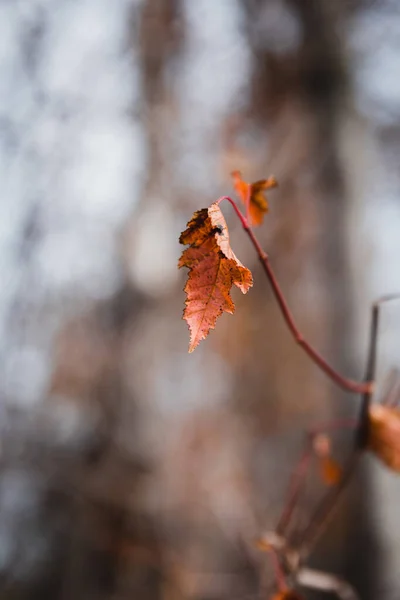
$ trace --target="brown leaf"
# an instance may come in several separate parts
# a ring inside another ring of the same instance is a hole
[[[255,547],[259,550],[263,552],[270,552],[272,549],[272,547],[270,543],[269,543],[265,540],[261,538],[255,541]]]
[[[322,433],[316,435],[313,441],[313,445],[314,451],[319,461],[322,480],[328,485],[334,485],[338,484],[342,476],[342,469],[336,460],[332,458],[331,451],[331,440],[326,434]]]
[[[183,317],[187,322],[190,330],[190,341],[189,352],[193,351],[201,340],[207,336],[210,330],[214,328],[218,317],[224,312],[233,313],[235,308],[234,304],[230,296],[230,291],[233,283],[245,294],[253,284],[251,272],[241,264],[230,247],[229,236],[225,220],[218,205],[214,203],[207,209],[202,209],[196,212],[188,223],[187,229],[182,233],[179,240],[182,244],[191,246],[184,250],[178,263],[178,267],[189,267],[188,279],[184,289],[187,295],[186,304]]]
[[[234,187],[236,192],[242,201],[246,208],[250,225],[258,225],[262,224],[264,216],[269,210],[269,206],[265,191],[272,188],[277,187],[278,184],[275,178],[271,176],[267,179],[260,180],[250,184],[246,182],[242,179],[240,171],[233,171],[232,175],[234,182]]]
[[[392,406],[387,406],[380,404],[374,404],[370,407],[369,418],[369,427],[368,448],[388,467],[396,472],[400,473],[400,408]]]
[[[320,465],[322,478],[325,484],[331,486],[336,485],[340,482],[342,475],[342,470],[338,462],[331,457],[328,456],[321,459]]]

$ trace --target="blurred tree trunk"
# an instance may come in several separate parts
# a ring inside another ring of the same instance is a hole
[[[247,298],[237,298],[237,312],[232,321],[224,316],[204,347],[186,357],[187,330],[180,322],[183,294],[175,270],[178,232],[193,210],[209,204],[234,168],[242,169],[247,181],[274,173],[281,187],[271,194],[272,211],[259,233],[301,330],[338,370],[353,378],[361,378],[353,334],[353,282],[350,277],[347,233],[349,172],[343,155],[342,132],[352,118],[351,82],[346,67],[343,33],[353,0],[241,0],[228,9],[241,14],[251,71],[240,107],[233,96],[227,110],[219,96],[214,99],[221,116],[217,125],[203,116],[222,70],[208,81],[208,95],[191,114],[184,103],[189,96],[185,74],[203,50],[201,33],[213,28],[224,39],[218,4],[188,0],[148,0],[132,7],[132,53],[139,64],[141,89],[140,111],[146,136],[142,147],[148,158],[141,203],[121,236],[121,268],[123,275],[119,292],[108,301],[92,304],[88,313],[68,321],[60,333],[48,400],[27,428],[36,431],[32,445],[24,449],[25,467],[39,466],[55,519],[43,500],[44,511],[37,518],[42,535],[55,535],[54,568],[14,597],[95,598],[139,598],[147,600],[212,600],[244,596],[258,590],[262,562],[246,547],[264,528],[275,526],[292,466],[300,452],[304,429],[320,419],[356,413],[358,399],[343,393],[324,377],[295,344],[284,325],[256,257],[226,209],[236,252],[254,273],[256,285]],[[313,564],[347,575],[365,600],[374,599],[373,534],[369,521],[368,477],[361,473],[314,555]],[[15,447],[15,429],[2,445],[4,471],[20,465],[22,450]],[[78,446],[62,445],[63,423],[76,419]],[[199,137],[187,143],[195,158],[187,163],[185,137],[190,130]],[[208,76],[199,67],[194,80],[200,84]],[[4,574],[3,591],[8,598],[9,573]],[[196,45],[190,46],[197,9]],[[310,506],[303,506],[303,525],[310,516]],[[224,166],[224,177],[217,178],[217,161]],[[203,17],[208,5],[214,11],[209,19]]]
[[[348,188],[351,171],[346,164],[343,148],[343,130],[352,120],[351,83],[340,35],[349,15],[349,2],[320,2],[293,0],[275,2],[261,1],[244,3],[248,15],[247,30],[254,54],[251,103],[248,108],[247,122],[254,121],[267,140],[250,159],[255,178],[273,172],[280,183],[279,193],[274,193],[272,224],[264,233],[265,245],[301,330],[340,372],[354,378],[363,377],[362,365],[355,362],[356,352],[353,321],[355,281],[350,278],[347,222],[350,210]],[[272,486],[278,485],[281,493],[289,471],[277,468],[276,461],[286,468],[300,450],[300,439],[289,434],[326,418],[356,414],[359,398],[340,391],[325,378],[294,343],[277,312],[274,298],[261,282],[263,275],[259,267],[256,273],[257,287],[246,302],[247,310],[258,317],[248,342],[248,350],[241,358],[240,394],[238,402],[244,414],[251,408],[261,442],[257,451],[266,455],[256,460],[264,474],[263,496],[267,505]],[[372,563],[375,550],[366,491],[369,486],[368,476],[360,474],[314,554],[313,564],[345,574],[360,592],[363,599],[375,598]],[[268,39],[274,29],[287,37],[278,51]],[[278,456],[291,456],[281,463]],[[265,520],[272,524],[270,514]]]

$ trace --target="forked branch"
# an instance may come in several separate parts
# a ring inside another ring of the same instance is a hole
[[[302,335],[297,326],[269,261],[269,258],[262,248],[249,224],[247,219],[240,210],[235,201],[228,196],[224,196],[218,199],[217,204],[226,199],[232,205],[243,227],[254,247],[257,253],[267,277],[284,319],[294,339],[316,365],[332,380],[340,387],[348,392],[371,395],[375,383],[371,380],[360,382],[354,381],[343,376],[335,370],[309,342]]]

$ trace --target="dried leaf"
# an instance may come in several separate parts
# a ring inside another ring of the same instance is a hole
[[[328,456],[321,459],[321,464],[320,462],[321,470],[321,475],[323,480],[325,484],[330,486],[337,485],[341,479],[342,475],[342,470],[338,462],[331,457]]]
[[[278,184],[275,178],[272,176],[267,179],[260,180],[250,184],[246,182],[242,179],[240,171],[233,171],[232,175],[234,182],[234,186],[235,190],[245,206],[250,225],[259,225],[263,223],[264,214],[268,212],[269,208],[268,200],[264,191],[277,187]]]
[[[257,539],[255,543],[255,547],[259,550],[263,552],[270,552],[273,548],[269,542],[261,538],[259,539]]]
[[[179,240],[182,244],[191,246],[184,250],[178,263],[178,267],[189,267],[188,279],[184,289],[187,295],[186,304],[183,317],[187,322],[190,330],[190,341],[189,352],[193,351],[199,343],[215,326],[217,318],[224,312],[233,313],[235,308],[234,304],[230,296],[230,291],[233,283],[245,294],[253,284],[251,272],[241,264],[230,247],[229,236],[226,222],[218,205],[214,203],[207,209],[202,209],[196,212],[188,223],[187,229],[182,233]]]
[[[331,454],[332,450],[330,437],[324,433],[318,433],[313,440],[313,445],[314,451],[318,459],[321,472],[321,477],[325,484],[330,485],[336,485],[340,480],[342,476],[342,469],[335,459],[333,459]]]
[[[396,472],[400,473],[400,409],[396,407],[379,404],[374,404],[370,407],[369,418],[369,429],[368,448],[388,467]]]

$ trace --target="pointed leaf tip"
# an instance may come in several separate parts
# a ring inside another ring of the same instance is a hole
[[[240,171],[236,170],[231,173],[234,184],[234,188],[236,192],[246,208],[250,225],[257,226],[262,224],[264,216],[269,210],[269,206],[267,197],[265,191],[277,187],[278,183],[275,177],[271,176],[267,179],[263,179],[252,183],[248,183],[243,180]]]

